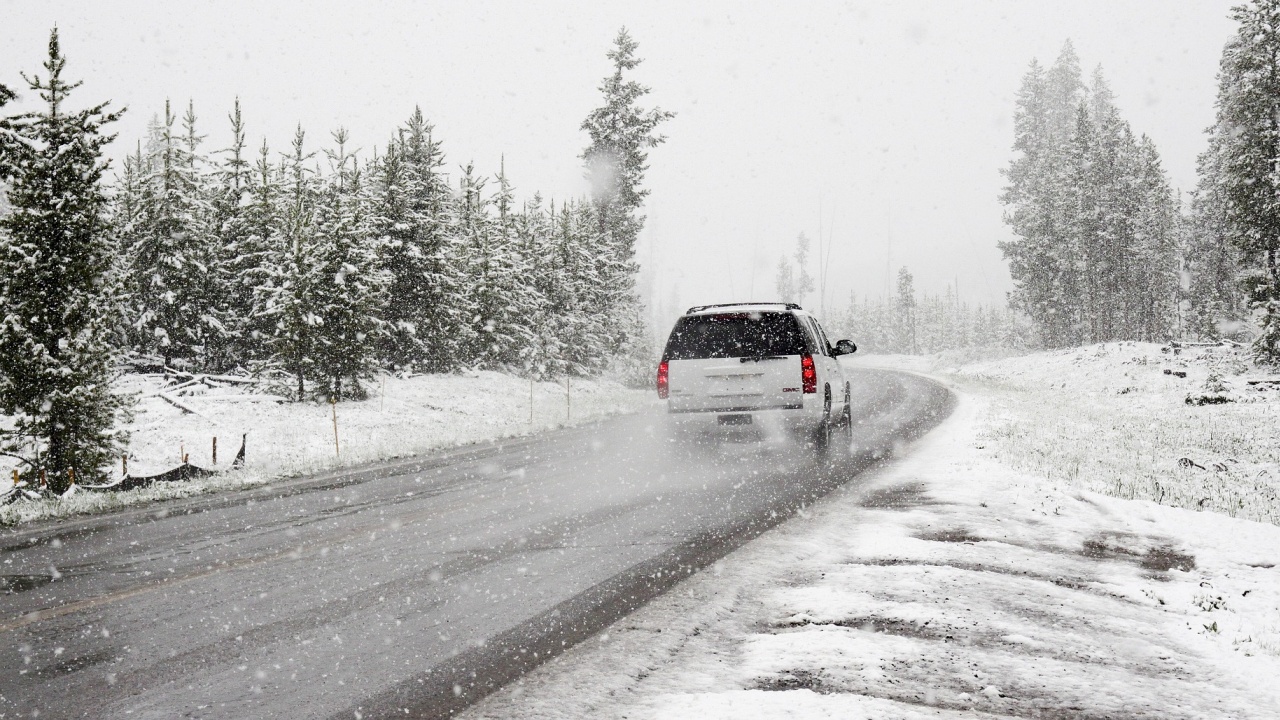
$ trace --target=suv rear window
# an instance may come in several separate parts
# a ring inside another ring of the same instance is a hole
[[[721,313],[721,314],[686,316],[679,319],[671,334],[663,356],[669,360],[748,357],[779,355],[799,355],[807,352],[806,339],[794,316],[788,313]]]

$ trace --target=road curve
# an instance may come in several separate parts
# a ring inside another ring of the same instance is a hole
[[[0,543],[0,717],[185,718],[362,718],[447,716],[595,632],[892,454],[895,446],[928,430],[949,413],[954,399],[944,387],[916,375],[851,369],[856,408],[851,448],[820,460],[811,452],[752,442],[675,448],[663,437],[660,414],[641,414],[518,440],[266,487],[4,532]]]

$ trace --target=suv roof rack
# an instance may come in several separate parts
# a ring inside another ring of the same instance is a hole
[[[747,306],[766,306],[771,305],[778,306],[782,306],[790,310],[802,310],[801,306],[795,303],[781,302],[741,302],[737,303],[730,303],[714,304],[690,307],[685,314],[690,314],[701,311],[716,308],[736,307]]]

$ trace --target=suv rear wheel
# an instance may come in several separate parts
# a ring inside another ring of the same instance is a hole
[[[825,454],[830,447],[833,433],[832,410],[832,399],[830,386],[826,385],[824,392],[824,407],[822,419],[814,432],[814,442],[816,450],[821,454]]]

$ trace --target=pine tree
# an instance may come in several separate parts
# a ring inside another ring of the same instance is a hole
[[[635,245],[645,220],[640,213],[645,198],[650,192],[642,186],[649,150],[666,141],[656,128],[675,114],[656,108],[644,109],[638,104],[651,90],[628,76],[642,61],[635,55],[638,45],[622,27],[607,55],[613,63],[613,73],[605,79],[600,87],[605,102],[587,116],[581,127],[589,136],[590,144],[582,154],[591,191],[591,201],[600,240],[612,272],[603,282],[610,291],[605,299],[608,304],[595,310],[614,319],[610,326],[618,331],[610,343],[615,353],[626,347],[642,348],[635,336],[640,330],[634,323],[641,315],[639,299],[634,292],[636,272]]]
[[[503,299],[496,281],[499,260],[493,246],[489,201],[484,194],[485,180],[475,176],[474,167],[469,164],[462,168],[455,211],[455,229],[468,290],[466,312],[468,319],[463,356],[469,365],[491,365],[498,353],[501,340],[495,337],[503,310]]]
[[[203,160],[196,151],[201,138],[194,133],[195,114],[189,110],[184,121],[186,135],[175,132],[176,117],[167,101],[163,118],[154,124],[144,165],[140,212],[127,252],[130,263],[129,290],[134,335],[138,350],[159,354],[167,364],[182,364],[204,369],[215,363],[214,348],[226,335],[226,327],[214,308],[221,295],[216,271],[217,255],[209,225],[209,210],[204,189]]]
[[[808,256],[810,251],[810,241],[802,231],[797,238],[796,247],[794,258],[796,263],[795,286],[794,292],[797,304],[803,304],[805,297],[815,289],[814,279],[809,273],[807,269]]]
[[[1222,148],[1224,133],[1216,127],[1210,129],[1209,148],[1197,158],[1198,185],[1191,198],[1189,215],[1184,228],[1183,269],[1187,307],[1186,328],[1195,338],[1214,339],[1238,335],[1245,324],[1247,309],[1239,277],[1245,264],[1245,257],[1234,240],[1227,211]]]
[[[525,319],[530,335],[528,343],[521,351],[521,366],[531,378],[544,378],[552,376],[555,370],[555,361],[561,354],[557,329],[561,319],[551,311],[551,299],[555,296],[559,283],[553,247],[554,223],[550,213],[544,208],[541,194],[535,193],[531,200],[525,203],[515,222],[516,241],[525,260],[525,274],[529,305]]]
[[[1130,301],[1132,329],[1128,337],[1150,342],[1165,341],[1176,335],[1176,315],[1179,299],[1178,233],[1181,220],[1178,206],[1161,165],[1159,155],[1151,139],[1144,135],[1140,140],[1138,148],[1137,188],[1139,193],[1133,227],[1134,236],[1131,266]]]
[[[506,175],[504,160],[497,178],[498,191],[489,204],[496,214],[488,219],[486,245],[488,250],[484,274],[487,297],[476,293],[477,314],[481,319],[479,328],[486,339],[483,345],[484,361],[488,366],[513,368],[521,365],[525,349],[534,343],[534,332],[529,322],[542,308],[530,275],[531,257],[522,246],[519,229],[520,221],[514,207],[514,191]],[[464,175],[463,186],[469,185]],[[473,278],[480,274],[473,272]]]
[[[282,174],[272,161],[269,146],[264,140],[248,180],[247,203],[243,213],[244,237],[231,264],[234,297],[232,309],[247,307],[243,315],[235,318],[235,344],[237,357],[257,370],[266,369],[273,356],[279,319],[276,305],[289,255],[284,218]]]
[[[253,338],[254,289],[261,272],[257,265],[264,260],[264,248],[253,239],[249,208],[252,188],[252,166],[245,156],[246,142],[239,98],[228,116],[232,132],[231,146],[217,152],[223,156],[214,173],[210,205],[213,263],[210,272],[219,291],[215,299],[214,313],[225,325],[225,331],[209,354],[211,367],[225,371],[256,356],[257,344]]]
[[[305,165],[315,154],[305,152],[305,133],[299,125],[295,133],[292,153],[285,158],[284,183],[280,199],[280,209],[276,217],[277,229],[272,230],[274,257],[266,265],[270,274],[262,287],[262,316],[273,321],[270,343],[272,362],[295,379],[297,400],[305,399],[307,378],[315,379],[317,338],[316,328],[322,321],[317,311],[320,263],[316,253],[315,216],[319,193],[314,173]]]
[[[649,191],[642,186],[649,150],[665,141],[665,136],[655,133],[656,128],[675,114],[655,108],[646,110],[639,106],[640,100],[650,92],[649,88],[624,76],[643,62],[634,55],[639,46],[623,27],[615,38],[614,47],[607,55],[614,65],[614,72],[604,80],[600,88],[605,103],[590,113],[581,128],[588,133],[592,144],[582,153],[601,232],[609,236],[621,259],[629,262],[634,255],[634,246],[644,220],[638,213]]]
[[[2,439],[5,453],[35,453],[25,458],[33,467],[47,471],[51,491],[65,491],[72,477],[92,479],[115,457],[125,439],[115,425],[126,404],[111,388],[116,351],[109,340],[119,321],[119,282],[113,258],[117,252],[106,221],[107,200],[102,189],[104,147],[114,138],[102,131],[121,114],[107,110],[107,102],[79,111],[67,110],[67,96],[79,85],[62,79],[65,65],[56,28],[50,34],[44,79],[36,75],[26,81],[45,103],[44,111],[6,118],[0,176],[9,178],[8,199],[13,211],[0,220],[0,402],[0,411],[15,418],[14,431]]]
[[[315,272],[314,294],[316,321],[313,328],[315,373],[325,383],[324,394],[335,400],[349,398],[360,399],[366,395],[360,381],[372,378],[377,368],[377,344],[383,324],[382,313],[385,302],[386,276],[379,266],[378,241],[364,213],[364,207],[367,203],[356,158],[347,149],[348,134],[343,128],[333,133],[335,148],[327,152],[331,165],[331,172],[318,200],[316,212],[314,257],[318,265]]]
[[[797,302],[797,297],[794,271],[791,264],[784,255],[779,261],[775,277],[775,288],[780,301],[783,302]]]
[[[1033,60],[1018,95],[1014,126],[1016,156],[1004,173],[1008,183],[1000,200],[1010,209],[1005,218],[1017,239],[999,243],[1016,286],[1010,296],[1011,304],[1027,313],[1039,328],[1044,343],[1049,346],[1067,345],[1071,322],[1069,307],[1064,307],[1059,256],[1066,247],[1067,237],[1063,227],[1065,220],[1061,190],[1067,184],[1060,179],[1065,166],[1060,138],[1061,130],[1052,119],[1049,79],[1038,64]],[[1059,76],[1070,74],[1054,71]]]
[[[1236,35],[1225,45],[1220,66],[1216,117],[1211,144],[1221,196],[1226,233],[1245,258],[1245,292],[1255,313],[1262,319],[1252,349],[1260,361],[1280,362],[1280,174],[1274,162],[1280,155],[1280,55],[1280,0],[1257,0],[1234,8],[1230,15],[1240,25]]]
[[[373,213],[377,233],[384,238],[383,267],[390,275],[389,302],[385,312],[389,330],[383,342],[382,357],[393,367],[446,373],[457,368],[463,355],[464,333],[470,319],[465,312],[466,299],[457,244],[452,235],[454,203],[446,175],[441,170],[445,160],[440,143],[433,138],[433,126],[426,121],[417,108],[376,167]]]
[[[919,352],[919,347],[917,335],[917,302],[915,294],[913,277],[906,267],[902,267],[898,273],[897,284],[897,293],[895,301],[895,325],[896,345],[899,352],[905,352],[915,354]]]

